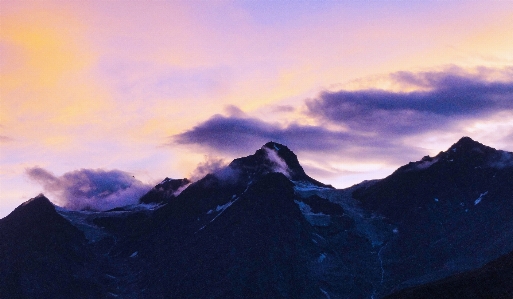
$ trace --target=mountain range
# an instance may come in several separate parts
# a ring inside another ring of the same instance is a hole
[[[346,189],[338,189],[315,180],[306,174],[297,157],[287,146],[273,142],[267,143],[251,155],[233,160],[230,164],[194,182],[184,179],[165,179],[140,199],[138,204],[105,211],[75,211],[56,206],[42,194],[22,204],[0,221],[0,298],[359,298],[513,298],[513,153],[494,149],[464,136],[446,151],[406,164],[384,179],[363,182]]]

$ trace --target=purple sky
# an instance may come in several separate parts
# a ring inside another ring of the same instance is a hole
[[[297,154],[307,173],[319,180],[337,187],[346,187],[366,179],[383,178],[401,165],[444,150],[464,135],[494,147],[513,152],[513,2],[507,1],[210,1],[7,1],[0,1],[0,218],[24,201],[42,192],[57,204],[65,197],[95,200],[131,202],[143,190],[167,177],[177,178],[190,177],[198,166],[251,154],[268,140],[284,143]]]

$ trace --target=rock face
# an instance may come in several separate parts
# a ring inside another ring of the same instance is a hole
[[[245,157],[236,159],[231,163],[229,165],[229,169],[234,171],[238,178],[243,178],[247,180],[251,180],[251,178],[271,172],[279,172],[283,174],[292,181],[309,183],[321,187],[332,187],[321,183],[311,178],[305,173],[296,156],[287,146],[273,142],[268,142],[252,155]]]
[[[86,240],[82,232],[76,228],[56,212],[55,208],[45,196],[39,195],[20,206],[6,217],[0,220],[0,279],[0,293],[3,298],[98,298],[105,294],[104,289],[95,278],[96,271],[94,269],[96,262],[87,247]],[[77,277],[78,272],[82,275]]]
[[[361,202],[363,207],[385,217],[386,221],[397,225],[398,234],[389,244],[387,251],[390,255],[384,266],[389,271],[388,286],[397,289],[445,277],[451,274],[478,267],[513,250],[513,154],[496,150],[464,137],[447,150],[434,157],[425,157],[420,161],[403,166],[391,175],[369,187],[356,190],[352,195]]]
[[[173,179],[167,178],[153,188],[146,194],[139,199],[140,203],[147,204],[161,204],[174,198],[189,184],[191,183],[187,178],[181,179]]]
[[[492,293],[495,298],[511,294],[513,238],[513,154],[493,149],[464,137],[445,152],[407,164],[383,180],[363,183],[344,190],[338,190],[314,180],[305,173],[294,153],[284,145],[269,141],[252,155],[236,159],[227,166],[195,182],[166,179],[141,198],[139,208],[120,208],[105,212],[68,211],[54,206],[43,196],[39,196],[19,207],[0,222],[0,293],[10,298],[366,298],[431,298],[429,294],[437,294],[436,298],[480,298]]]
[[[175,297],[186,298],[229,298],[252,297],[283,298],[316,298],[323,294],[308,282],[308,262],[313,250],[309,234],[309,226],[294,202],[294,192],[292,183],[281,173],[269,173],[256,180],[239,194],[233,194],[226,198],[223,205],[214,204],[207,207],[206,202],[201,201],[194,203],[190,210],[167,209],[162,225],[171,229],[159,231],[157,248],[169,254],[154,256],[152,252],[140,251],[142,254],[150,256],[151,270],[145,274],[141,282],[145,287],[145,296],[167,296],[168,290],[173,288]],[[217,198],[210,198],[219,200],[223,195],[217,192]],[[186,201],[193,201],[195,197],[190,197]],[[202,214],[195,212],[203,208]],[[159,277],[160,281],[156,281],[154,277]]]
[[[386,297],[388,299],[395,299],[452,298],[467,298],[471,299],[484,298],[493,298],[504,299],[513,298],[513,252],[491,262],[480,268],[451,276],[447,278],[427,284],[406,289]]]

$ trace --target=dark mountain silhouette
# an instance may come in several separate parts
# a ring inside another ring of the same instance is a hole
[[[52,203],[42,194],[22,204],[6,217],[0,220],[0,294],[2,298],[96,298],[104,295],[104,289],[94,276],[98,273],[94,267],[97,263],[87,248],[87,243],[83,233],[57,213]]]
[[[390,272],[390,286],[396,284],[396,289],[448,276],[450,274],[478,267],[513,250],[513,183],[513,154],[496,150],[464,137],[444,152],[439,153],[436,157],[424,157],[421,161],[410,163],[400,168],[390,176],[366,188],[360,188],[353,193],[354,198],[358,199],[364,208],[384,216],[387,222],[397,225],[398,233],[395,239],[389,245],[387,250],[391,252],[389,260],[385,263]]]
[[[511,294],[513,238],[513,154],[496,150],[464,137],[444,152],[401,167],[385,179],[361,183],[348,189],[338,190],[315,180],[305,173],[294,153],[284,145],[270,141],[252,155],[236,159],[227,166],[191,184],[187,179],[173,180],[167,178],[142,197],[139,206],[122,207],[105,212],[71,211],[55,207],[41,195],[19,207],[0,222],[0,293],[11,298],[369,298],[460,298],[462,294],[469,298],[497,298]]]
[[[299,162],[296,155],[286,146],[275,142],[268,142],[252,155],[245,157],[236,159],[231,163],[229,164],[229,168],[237,172],[238,178],[242,178],[246,180],[251,180],[252,177],[272,172],[287,170],[285,174],[289,179],[293,181],[310,183],[322,187],[332,187],[321,183],[313,179],[306,174]],[[281,169],[284,165],[287,169]]]
[[[146,194],[139,199],[140,203],[149,204],[153,203],[160,204],[164,203],[168,200],[177,196],[183,187],[184,188],[191,183],[187,178],[181,179],[175,179],[165,178],[164,180],[153,188]]]
[[[470,299],[485,298],[506,299],[513,298],[513,252],[511,252],[477,269],[454,275],[444,279],[423,285],[406,289],[386,297],[388,299],[410,299],[438,298],[442,299],[457,298],[465,298]]]

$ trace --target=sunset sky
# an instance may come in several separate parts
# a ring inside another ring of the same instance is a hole
[[[464,135],[493,147],[513,152],[513,1],[125,1],[19,1],[1,0],[0,5],[0,217],[4,217],[18,205],[42,192],[57,204],[62,204],[62,196],[81,196],[94,200],[106,194],[116,199],[134,197],[167,177],[178,178],[191,177],[198,165],[205,167],[252,154],[266,142],[272,140],[286,145],[296,153],[307,173],[318,180],[343,188],[367,179],[383,178],[402,165],[445,150]]]

